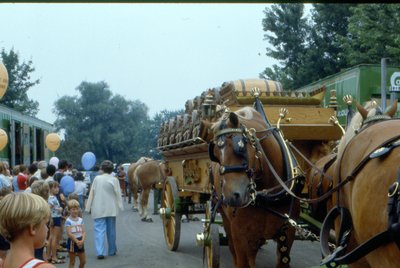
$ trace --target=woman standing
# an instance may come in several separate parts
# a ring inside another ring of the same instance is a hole
[[[103,259],[106,254],[104,243],[105,243],[105,236],[107,236],[108,248],[108,255],[112,256],[117,253],[116,238],[116,220],[119,210],[123,210],[123,206],[120,187],[118,179],[111,174],[114,168],[113,163],[108,160],[102,162],[100,169],[103,174],[96,176],[91,187],[86,207],[86,211],[91,213],[94,223],[95,250],[98,259]]]

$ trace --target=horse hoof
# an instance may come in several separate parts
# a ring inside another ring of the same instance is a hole
[[[152,218],[142,218],[141,221],[151,223],[149,222],[153,222]]]

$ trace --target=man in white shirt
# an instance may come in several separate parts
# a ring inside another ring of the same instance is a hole
[[[104,259],[104,255],[106,255],[105,246],[105,235],[107,235],[108,249],[108,255],[112,256],[117,253],[116,238],[116,218],[120,210],[123,210],[123,205],[119,183],[118,179],[111,175],[114,167],[112,161],[106,160],[102,162],[100,169],[103,173],[95,177],[91,187],[86,207],[86,211],[91,213],[94,223],[95,250],[98,259]]]

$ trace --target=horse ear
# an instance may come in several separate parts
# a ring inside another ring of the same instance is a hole
[[[234,127],[238,127],[239,125],[239,120],[237,114],[233,112],[229,113],[229,119],[233,126]]]
[[[361,115],[364,120],[367,118],[368,112],[367,110],[356,101],[355,104],[356,106],[358,111]]]
[[[200,123],[199,133],[198,136],[204,140],[208,141],[207,142],[213,139],[213,131],[211,131],[211,126],[212,128],[213,123],[212,123],[207,120],[201,120]]]
[[[398,100],[396,99],[392,106],[390,108],[385,114],[391,117],[393,117],[397,111],[397,106]]]

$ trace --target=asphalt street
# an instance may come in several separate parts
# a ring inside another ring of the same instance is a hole
[[[202,248],[196,245],[195,237],[197,233],[202,231],[203,227],[201,221],[192,221],[181,224],[181,237],[179,246],[177,252],[172,252],[167,249],[165,245],[162,222],[161,218],[157,215],[151,215],[154,222],[150,223],[145,223],[141,221],[137,212],[132,212],[132,205],[124,201],[125,208],[117,218],[117,238],[118,252],[116,256],[108,256],[103,260],[98,260],[95,255],[93,237],[93,223],[90,214],[84,213],[84,218],[87,237],[85,244],[87,259],[87,267],[101,268],[106,267],[125,268],[130,267],[134,268],[139,267],[172,267],[199,268],[203,267],[203,253]],[[291,267],[304,268],[318,266],[320,259],[321,261],[319,246],[318,242],[300,241],[295,241],[292,251],[291,258]],[[275,251],[275,242],[270,241],[262,247],[258,255],[256,264],[257,268],[266,267],[275,267],[276,262]],[[221,261],[220,267],[225,268],[232,267],[231,255],[227,246],[222,246],[220,251]],[[66,258],[66,263],[56,265],[61,268],[68,267],[68,258]],[[152,211],[152,202],[150,202],[150,211]],[[201,219],[205,215],[196,215]],[[78,258],[74,267],[78,267]]]

